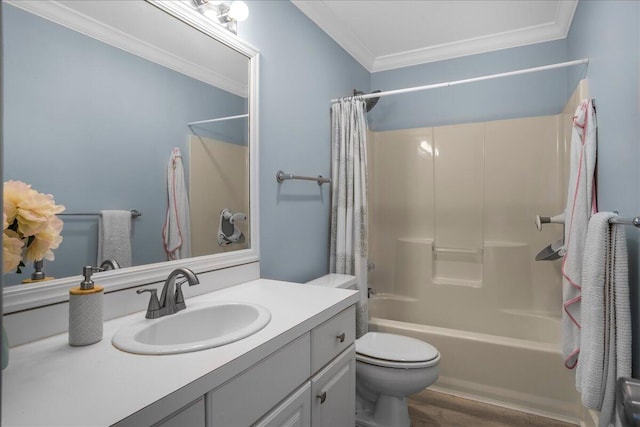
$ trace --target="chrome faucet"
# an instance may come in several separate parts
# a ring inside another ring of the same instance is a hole
[[[103,270],[112,270],[121,268],[118,262],[113,258],[109,258],[109,259],[103,261],[100,266]]]
[[[165,282],[162,289],[160,299],[158,300],[156,289],[142,289],[135,291],[139,294],[146,292],[151,292],[151,298],[147,309],[146,318],[153,319],[172,314],[186,308],[183,293],[180,286],[186,282],[191,286],[199,284],[199,280],[194,272],[187,268],[177,268],[170,273]],[[176,283],[176,278],[182,274],[186,280]]]

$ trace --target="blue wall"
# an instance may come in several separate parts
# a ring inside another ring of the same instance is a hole
[[[496,120],[501,119],[557,114],[561,111],[566,103],[566,68],[466,84],[381,98],[369,115],[369,124],[372,129],[378,131]],[[566,61],[566,40],[549,42],[424,64],[381,72],[373,73],[371,79],[371,89],[390,90],[459,80]]]
[[[640,201],[638,185],[640,181],[639,107],[640,97],[640,1],[580,1],[567,40],[567,52],[570,57],[589,57],[590,61],[587,72],[591,97],[596,99],[598,124],[598,208],[605,211],[618,210],[622,216],[633,217],[640,214]],[[640,294],[638,290],[639,276],[638,269],[640,232],[628,226],[627,231],[630,253],[630,284],[632,292],[632,310],[634,317],[634,377],[640,376],[640,322],[638,312]],[[568,93],[574,89],[577,78],[574,72],[569,77]]]
[[[239,36],[260,50],[260,179],[261,277],[295,281],[305,281],[328,272],[330,190],[328,185],[319,186],[309,181],[289,181],[278,185],[274,176],[279,169],[289,173],[330,176],[330,100],[337,97],[349,95],[354,88],[367,91],[369,87],[369,73],[291,3],[287,1],[250,1],[250,19],[240,24]]]
[[[246,100],[75,32],[6,4],[3,9],[4,65],[4,179],[24,180],[40,192],[53,194],[57,203],[65,205],[68,212],[98,212],[104,209],[139,209],[144,215],[136,220],[133,247],[133,264],[143,264],[165,260],[161,234],[166,208],[166,166],[172,147],[177,146],[187,155],[187,122],[246,113]],[[96,263],[97,220],[90,217],[64,217],[63,244],[55,251],[56,262],[45,264],[46,274],[58,277],[80,274],[83,265]],[[205,134],[205,127],[217,126],[215,137],[245,145],[245,119],[198,128],[198,134]],[[19,281],[20,277],[10,273],[3,281],[9,284]],[[212,223],[211,234],[213,239],[216,225]]]

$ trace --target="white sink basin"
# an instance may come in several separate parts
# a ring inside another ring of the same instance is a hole
[[[228,344],[252,335],[266,326],[272,318],[269,310],[264,307],[254,304],[233,302],[197,303],[173,315],[168,315],[158,319],[141,319],[132,324],[124,326],[117,331],[112,340],[113,345],[119,349],[127,352],[139,354],[154,355],[183,353],[203,350]]]

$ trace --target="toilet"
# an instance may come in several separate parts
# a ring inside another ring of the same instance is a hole
[[[400,335],[376,332],[369,332],[356,340],[356,425],[360,427],[410,427],[410,422],[406,397],[430,386],[438,379],[440,355],[436,348],[420,340]],[[306,283],[312,285],[356,290],[357,282],[354,276],[338,274],[329,274]]]

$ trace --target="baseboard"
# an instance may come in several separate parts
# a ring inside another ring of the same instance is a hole
[[[436,384],[430,387],[431,390],[449,394],[456,396],[510,409],[545,417],[577,425],[583,425],[583,421],[570,414],[576,414],[576,408],[571,405],[554,400],[511,390],[502,389],[495,387],[490,387],[485,384],[478,384],[466,381],[444,377],[441,376]],[[585,427],[591,427],[591,424],[586,424]]]

